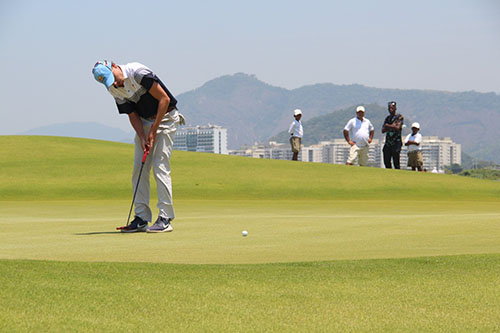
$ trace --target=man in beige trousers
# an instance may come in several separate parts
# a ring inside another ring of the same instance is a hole
[[[103,83],[115,100],[119,113],[128,115],[130,122],[136,133],[134,141],[135,146],[134,169],[132,179],[133,186],[137,183],[143,156],[146,151],[150,153],[145,162],[138,187],[135,204],[135,219],[121,232],[168,232],[173,230],[171,223],[175,216],[172,197],[172,184],[170,174],[170,158],[172,154],[174,138],[178,125],[184,123],[184,117],[176,110],[177,101],[158,77],[147,67],[139,63],[131,63],[120,65],[107,61],[100,61],[95,64],[93,70],[94,77],[98,82]],[[159,211],[157,221],[148,229],[148,223],[152,221],[152,212],[149,206],[150,192],[149,174],[152,167],[157,186],[158,202],[157,206]]]

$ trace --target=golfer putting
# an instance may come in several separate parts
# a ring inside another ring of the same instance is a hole
[[[174,136],[178,126],[185,123],[184,118],[178,111],[176,107],[177,101],[162,82],[148,67],[136,62],[120,65],[105,60],[97,62],[94,66],[92,71],[95,79],[104,85],[110,94],[114,97],[119,113],[128,115],[130,123],[136,134],[134,139],[135,149],[132,182],[133,198],[132,205],[135,205],[135,216],[129,225],[130,213],[125,227],[116,228],[125,233],[142,232],[158,233],[163,232],[169,232],[173,230],[171,223],[175,217],[172,196],[172,184],[170,174],[170,159],[173,149]],[[150,171],[152,167],[157,187],[158,201],[157,205],[159,212],[156,222],[148,229],[148,223],[152,221],[152,212],[149,206],[150,196]]]

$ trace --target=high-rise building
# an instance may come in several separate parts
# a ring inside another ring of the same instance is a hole
[[[252,146],[245,146],[240,149],[236,150],[232,150],[228,153],[231,155],[244,156],[248,157],[269,159],[288,160],[292,160],[292,153],[290,144],[277,143],[273,141],[266,143],[257,143]],[[303,155],[302,151],[301,151],[298,158],[300,161]]]
[[[436,170],[443,170],[445,166],[449,166],[453,164],[461,164],[461,145],[452,141],[450,137],[424,136],[422,138],[421,146],[424,163],[423,168],[429,171]],[[401,153],[400,163],[402,169],[407,169],[407,149],[405,145]]]
[[[430,171],[435,169],[439,171],[452,164],[461,164],[461,145],[453,142],[449,137],[441,138],[434,136],[423,137],[421,145],[424,162],[424,168]],[[331,141],[323,141],[318,144],[309,146],[304,146],[300,151],[298,159],[305,162],[330,163],[333,164],[345,164],[349,155],[350,149],[350,145],[343,139],[335,139]],[[244,147],[238,150],[233,150],[229,153],[232,155],[271,159],[291,160],[292,154],[290,144],[270,142]],[[368,161],[368,166],[384,168],[382,148],[384,143],[375,138],[369,146]],[[407,148],[403,146],[401,153],[400,160],[401,169],[407,169]]]
[[[175,135],[174,145],[173,149],[176,150],[213,153],[222,154],[228,154],[227,143],[227,129],[220,126],[210,124],[206,126],[190,126],[179,128]]]
[[[329,163],[334,164],[345,164],[348,158],[351,146],[347,143],[345,139],[333,139],[335,140],[321,142],[317,145],[311,146],[312,147],[321,147],[321,160],[316,160],[315,162]],[[369,146],[368,161],[368,166],[378,167],[380,165],[381,155],[380,153],[381,149],[380,143],[378,139],[374,139]],[[306,150],[307,146],[303,149]]]
[[[312,162],[323,163],[324,161],[324,147],[320,144],[316,144],[318,145],[313,145],[305,147],[302,147],[301,151],[301,155],[299,160],[306,162]]]

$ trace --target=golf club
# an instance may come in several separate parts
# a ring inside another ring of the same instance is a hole
[[[133,198],[129,212],[127,220],[126,225],[122,227],[117,227],[116,230],[122,230],[127,228],[129,224],[129,221],[131,213],[135,200],[138,189],[139,184],[143,168],[148,154],[149,154],[149,150],[146,150],[144,153],[140,170],[135,189],[133,196]]]

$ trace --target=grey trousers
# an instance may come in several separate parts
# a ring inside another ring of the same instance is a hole
[[[170,159],[173,149],[175,133],[179,124],[179,114],[177,110],[173,110],[165,115],[161,122],[157,132],[154,145],[145,162],[136,196],[135,205],[135,215],[149,222],[152,221],[152,212],[149,206],[150,196],[150,172],[152,167],[157,186],[158,204],[159,216],[173,220],[175,216],[173,204]],[[136,135],[134,141],[135,145],[134,168],[132,178],[132,186],[134,191],[136,185],[144,154],[139,137]],[[144,128],[145,134],[149,133],[150,128],[154,121],[141,118]]]

